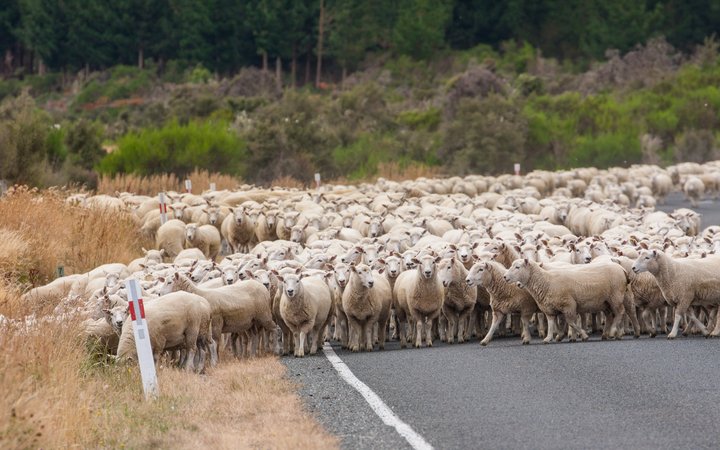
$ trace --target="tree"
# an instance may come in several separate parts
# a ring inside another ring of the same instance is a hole
[[[426,59],[431,57],[434,53],[445,45],[444,37],[445,33],[445,28],[449,22],[451,11],[449,2],[444,0],[414,0],[406,2],[400,10],[397,22],[394,29],[393,38],[396,50],[399,54],[411,56],[416,59]]]
[[[67,33],[66,19],[64,13],[57,0],[21,0],[20,4],[21,18],[21,27],[19,31],[19,35],[24,46],[34,52],[40,59],[39,67],[41,72],[45,63],[54,68],[62,68],[64,64],[64,50],[62,46],[63,38]]]

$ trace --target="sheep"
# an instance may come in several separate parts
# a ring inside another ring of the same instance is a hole
[[[145,304],[144,308],[152,351],[156,362],[164,350],[176,350],[181,349],[187,352],[181,364],[186,370],[193,370],[200,372],[204,369],[206,350],[213,344],[210,330],[211,308],[208,302],[200,296],[184,292],[181,293],[170,293]],[[133,321],[127,321],[123,324],[118,346],[117,355],[118,360],[134,360],[136,356],[136,348],[133,330]],[[195,365],[195,353],[199,351],[198,366]]]
[[[668,175],[664,173],[657,173],[652,179],[652,190],[654,195],[657,199],[660,204],[665,204],[665,197],[669,194],[673,187],[673,183],[672,178]]]
[[[261,284],[254,280],[241,281],[234,284],[212,289],[202,288],[196,285],[187,277],[176,272],[173,277],[160,279],[164,286],[162,292],[175,292],[180,290],[199,295],[207,300],[211,306],[212,324],[212,336],[215,344],[211,351],[211,364],[215,365],[218,360],[217,346],[219,342],[221,333],[243,333],[251,329],[255,325],[262,329],[266,334],[265,345],[269,345],[267,334],[275,333],[275,325],[272,319],[271,304],[268,290]],[[238,348],[233,348],[236,358],[239,354]]]
[[[142,250],[145,256],[134,260],[128,265],[128,271],[130,274],[142,271],[144,267],[153,264],[158,264],[163,262],[163,257],[165,253],[165,250],[153,250],[155,249],[147,250],[143,247]]]
[[[524,259],[517,259],[504,274],[505,281],[519,283],[532,295],[539,307],[548,319],[548,333],[544,342],[549,343],[554,335],[556,314],[563,314],[569,326],[580,334],[582,341],[588,340],[588,335],[577,323],[578,314],[597,312],[604,312],[612,315],[612,323],[608,319],[602,338],[620,337],[618,333],[620,323],[625,312],[624,299],[628,282],[626,273],[620,266],[610,263],[589,264],[560,270],[545,270],[538,263]]]
[[[279,305],[280,309],[280,316],[293,333],[294,341],[294,357],[304,357],[306,337],[311,340],[310,354],[316,354],[322,333],[332,317],[332,301],[330,289],[323,279],[316,277],[304,277],[299,268],[295,273],[283,275],[277,275],[278,279],[283,283],[283,287]]]
[[[425,255],[418,258],[413,258],[413,263],[417,266],[416,270],[409,270],[401,273],[396,282],[393,292],[394,303],[397,305],[398,319],[401,325],[405,323],[407,314],[414,320],[416,327],[415,347],[419,349],[422,345],[422,332],[424,323],[427,319],[426,332],[426,346],[433,347],[431,324],[440,315],[445,292],[437,273],[437,265],[441,260],[440,256]],[[405,330],[400,329],[401,347],[405,345]]]
[[[58,299],[68,295],[74,283],[83,276],[81,273],[58,278],[45,285],[34,288],[22,295],[21,299],[23,302],[34,301],[44,299]]]
[[[464,265],[454,257],[444,259],[439,263],[437,269],[440,274],[447,274],[448,276],[443,284],[446,285],[444,300],[442,304],[442,311],[448,323],[448,327],[446,331],[446,342],[453,345],[456,335],[458,343],[463,343],[471,314],[474,310],[477,299],[477,288],[465,282],[468,272]]]
[[[666,302],[662,292],[656,281],[654,276],[648,272],[635,273],[632,269],[633,260],[624,256],[612,257],[612,261],[622,266],[629,275],[630,281],[630,286],[636,307],[640,309],[642,318],[651,338],[655,337],[657,333],[657,328],[655,322],[656,311],[666,306]],[[661,331],[667,335],[667,323],[663,320],[661,324]]]
[[[157,250],[164,250],[165,259],[173,259],[183,250],[183,246],[185,239],[185,224],[183,221],[176,219],[168,220],[168,221],[159,227],[156,237],[156,246]]]
[[[392,291],[389,283],[385,277],[375,277],[370,267],[364,264],[355,265],[351,263],[349,280],[342,294],[342,307],[347,319],[351,335],[350,350],[356,352],[360,350],[373,351],[373,326],[378,325],[378,336],[379,348],[383,350],[386,337],[386,332],[392,300]]]
[[[677,337],[679,325],[683,315],[687,313],[691,321],[699,328],[703,335],[715,337],[720,336],[720,323],[716,322],[711,334],[696,316],[694,310],[689,306],[696,305],[708,307],[717,307],[720,303],[720,257],[716,256],[703,259],[675,259],[661,251],[647,249],[642,251],[632,266],[632,270],[637,274],[644,272],[650,272],[654,277],[666,301],[675,308],[675,314],[673,328],[666,338],[673,339]],[[720,313],[716,318],[720,319]]]
[[[528,291],[508,282],[503,278],[506,268],[495,261],[479,261],[472,266],[465,280],[469,286],[481,286],[487,290],[490,295],[490,306],[492,310],[492,322],[489,331],[479,344],[486,346],[492,339],[497,329],[507,314],[519,313],[522,325],[522,332],[521,337],[523,345],[529,344],[531,340],[529,325],[532,314],[540,311],[534,299]]]
[[[245,208],[240,207],[236,208],[230,208],[231,214],[226,217],[222,224],[221,228],[222,236],[228,244],[233,252],[248,252],[255,240],[255,225],[252,221]]]
[[[221,244],[221,239],[220,234],[215,226],[211,225],[203,225],[199,226],[195,223],[190,223],[185,226],[185,245],[188,249],[194,247],[200,249],[204,255],[206,257],[211,261],[215,261],[219,253]]]
[[[683,191],[687,199],[690,200],[692,207],[698,207],[698,202],[702,197],[705,190],[705,186],[703,182],[700,178],[693,176],[689,176],[683,185]]]

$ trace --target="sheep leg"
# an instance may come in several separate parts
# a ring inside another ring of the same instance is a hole
[[[360,349],[360,342],[361,336],[364,336],[362,328],[359,322],[353,317],[347,315],[348,323],[348,330],[350,335],[349,342],[349,349],[353,352],[358,352]]]
[[[720,336],[720,308],[716,308],[715,321],[714,327],[712,331],[708,336],[709,337],[716,337]]]
[[[688,308],[688,312],[687,313],[690,320],[687,322],[694,324],[700,331],[703,335],[707,337],[709,333],[707,329],[703,323],[698,318],[693,308]]]
[[[473,309],[471,308],[466,308],[460,315],[458,321],[458,329],[457,333],[458,343],[460,344],[465,342],[467,328],[466,327],[469,323],[471,313]]]
[[[667,339],[675,339],[677,336],[679,330],[680,322],[682,318],[682,314],[680,313],[679,308],[676,308],[674,316],[674,322],[672,328],[670,332],[667,336]]]
[[[634,298],[631,292],[627,290],[624,296],[624,307],[626,315],[629,318],[633,328],[634,334],[634,338],[639,338],[641,333],[640,324],[638,320],[636,306],[635,308]]]
[[[505,317],[505,314],[499,311],[492,310],[492,322],[490,328],[488,332],[484,338],[480,343],[482,346],[486,346],[493,338],[494,334]]]
[[[522,334],[521,332],[522,344],[525,345],[530,344],[531,336],[529,327],[532,314],[522,314],[521,312],[520,319],[522,327]]]
[[[653,338],[656,336],[656,326],[654,316],[651,315],[649,310],[646,308],[642,310],[641,317],[648,332],[650,337]]]
[[[432,347],[433,345],[433,338],[432,327],[433,323],[438,322],[439,322],[439,318],[437,315],[433,318],[429,317],[427,319],[426,325],[426,343],[427,347]]]
[[[321,340],[323,340],[322,331],[325,327],[322,327],[318,330],[310,330],[310,338],[311,342],[310,353],[312,355],[316,354],[320,344]]]
[[[547,334],[543,341],[546,344],[550,343],[553,339],[555,333],[556,325],[556,316],[554,315],[546,315],[547,321],[548,323]]]
[[[372,352],[374,345],[373,332],[374,334],[374,325],[371,325],[369,321],[366,321],[363,325],[363,330],[364,334],[363,335],[365,342],[365,351]]]
[[[422,340],[423,322],[422,318],[416,318],[415,325],[416,327],[415,348],[420,348],[422,345]],[[430,327],[428,327],[428,333],[431,333]]]
[[[294,341],[295,345],[294,354],[295,357],[304,357],[304,347],[305,333],[303,332],[297,331],[293,333]]]
[[[544,339],[547,335],[547,319],[546,319],[544,314],[539,312],[537,313],[536,314],[537,324],[537,328],[539,337]]]
[[[448,336],[450,321],[445,315],[441,315],[436,325],[438,330],[438,336],[441,341],[447,341],[452,338]]]
[[[564,312],[564,313],[567,324],[569,328],[575,330],[580,336],[582,341],[588,341],[588,336],[584,329],[580,326],[578,326],[578,317],[575,311],[568,310]]]

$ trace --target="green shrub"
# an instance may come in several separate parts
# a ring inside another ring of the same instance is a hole
[[[426,110],[408,110],[400,113],[397,118],[397,122],[413,129],[420,129],[433,131],[438,128],[441,119],[440,110],[436,108],[431,107]]]
[[[352,180],[365,179],[377,173],[378,164],[384,162],[397,161],[401,159],[402,144],[392,135],[387,134],[383,135],[364,134],[349,146],[335,148],[332,153],[334,163],[337,168],[339,173]]]
[[[210,80],[212,76],[211,72],[207,69],[201,64],[199,64],[194,67],[190,73],[189,78],[189,82],[198,84],[202,83],[206,83]]]
[[[227,124],[207,122],[192,122],[186,125],[180,125],[176,120],[158,129],[146,129],[136,133],[129,133],[118,140],[118,149],[104,158],[98,166],[98,170],[103,174],[130,173],[145,175],[159,173],[173,173],[184,176],[196,168],[204,168],[213,172],[218,172],[234,175],[244,175],[246,151],[245,142],[227,128]]]
[[[578,167],[593,166],[603,168],[613,166],[629,166],[630,164],[639,163],[642,157],[639,136],[617,133],[602,133],[596,136],[583,135],[578,137],[573,148],[568,155],[567,164],[568,167]]]

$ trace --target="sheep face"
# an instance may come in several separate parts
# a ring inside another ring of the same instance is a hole
[[[185,234],[187,241],[192,242],[194,241],[196,234],[197,230],[197,226],[194,224],[187,224],[185,230]]]
[[[592,259],[592,255],[589,246],[585,244],[580,245],[576,246],[571,243],[570,248],[572,252],[572,257],[573,263],[578,264],[585,264],[590,263]]]
[[[465,264],[471,261],[472,257],[472,251],[473,247],[468,244],[463,244],[457,247],[457,256],[462,263]]]
[[[483,262],[478,262],[471,267],[465,280],[468,286],[481,286],[483,283],[483,279],[487,272],[487,263]]]
[[[337,264],[333,270],[336,281],[340,288],[344,288],[347,284],[349,277],[350,269],[348,265],[343,263],[341,264]]]
[[[416,266],[414,259],[417,254],[417,252],[412,251],[408,251],[403,254],[403,264],[405,268],[405,270],[410,270],[415,268]]]
[[[173,213],[173,217],[176,219],[182,220],[184,212],[184,209],[188,206],[182,203],[176,203],[169,207],[172,209]]]
[[[521,249],[521,256],[526,259],[537,261],[538,259],[538,252],[542,245],[525,244]]]
[[[382,227],[382,219],[380,218],[373,218],[370,220],[369,229],[369,236],[374,238],[380,236],[382,233],[383,228]]]
[[[527,282],[529,278],[530,274],[529,268],[530,264],[528,259],[519,259],[514,261],[510,267],[505,273],[503,278],[509,283],[515,283],[519,286],[524,286]]]
[[[444,287],[448,287],[453,280],[453,272],[454,264],[457,264],[456,260],[452,257],[442,259],[437,266],[438,278],[442,283]]]
[[[266,225],[268,229],[269,230],[270,230],[274,229],[276,225],[276,221],[277,211],[273,211],[275,212],[267,212],[266,215]]]
[[[379,258],[379,254],[383,249],[383,247],[378,245],[367,245],[363,250],[365,263],[372,266],[373,263]]]
[[[265,286],[265,288],[269,290],[271,286],[270,272],[265,270],[258,270],[253,274],[253,278]]]
[[[362,285],[366,288],[372,288],[374,285],[374,280],[372,272],[369,266],[361,264],[357,266],[353,265],[350,266],[351,271],[358,276],[360,280]]]
[[[435,274],[437,264],[442,259],[439,257],[434,257],[430,255],[427,255],[420,258],[421,259],[415,258],[413,260],[421,276],[428,280],[432,278]]]
[[[235,222],[238,226],[242,225],[244,220],[245,220],[245,212],[244,208],[236,208],[232,210],[232,211]]]
[[[174,277],[171,276],[167,277],[161,277],[157,279],[161,287],[158,289],[158,293],[160,296],[169,294],[175,291],[175,284]]]
[[[290,274],[279,278],[284,284],[284,290],[287,297],[291,299],[294,298],[302,293],[301,274]]]
[[[234,267],[227,267],[223,269],[223,271],[222,278],[225,285],[229,285],[234,284],[237,279],[237,275],[236,270]]]
[[[207,212],[209,224],[214,225],[216,225],[218,221],[219,213],[219,208],[215,207],[211,207],[213,208],[209,208]]]
[[[118,305],[111,308],[107,308],[103,309],[107,321],[112,327],[115,332],[120,335],[124,322],[126,321],[129,314],[128,306],[124,305]]]
[[[649,272],[655,274],[658,270],[658,264],[657,260],[658,256],[658,250],[645,250],[640,253],[637,259],[633,264],[632,269],[636,274],[644,272]]]
[[[396,278],[400,274],[402,270],[402,261],[399,257],[395,256],[391,256],[379,261],[385,265],[387,272],[388,277],[392,278]]]
[[[283,248],[275,251],[271,253],[268,257],[269,260],[276,261],[281,261],[287,259],[288,253],[287,249]]]
[[[307,225],[303,226],[299,226],[297,225],[292,227],[290,235],[290,239],[292,242],[299,243],[303,242],[305,238],[304,233],[304,231],[307,226]]]
[[[106,274],[105,285],[106,287],[111,288],[115,286],[119,283],[120,278],[120,274],[118,273],[108,273]]]
[[[356,263],[364,252],[363,247],[356,246],[349,251],[346,255],[341,258],[341,262],[345,264]]]
[[[201,281],[205,276],[209,270],[209,266],[207,265],[198,265],[192,272],[190,276],[190,278],[193,282],[197,283]]]

